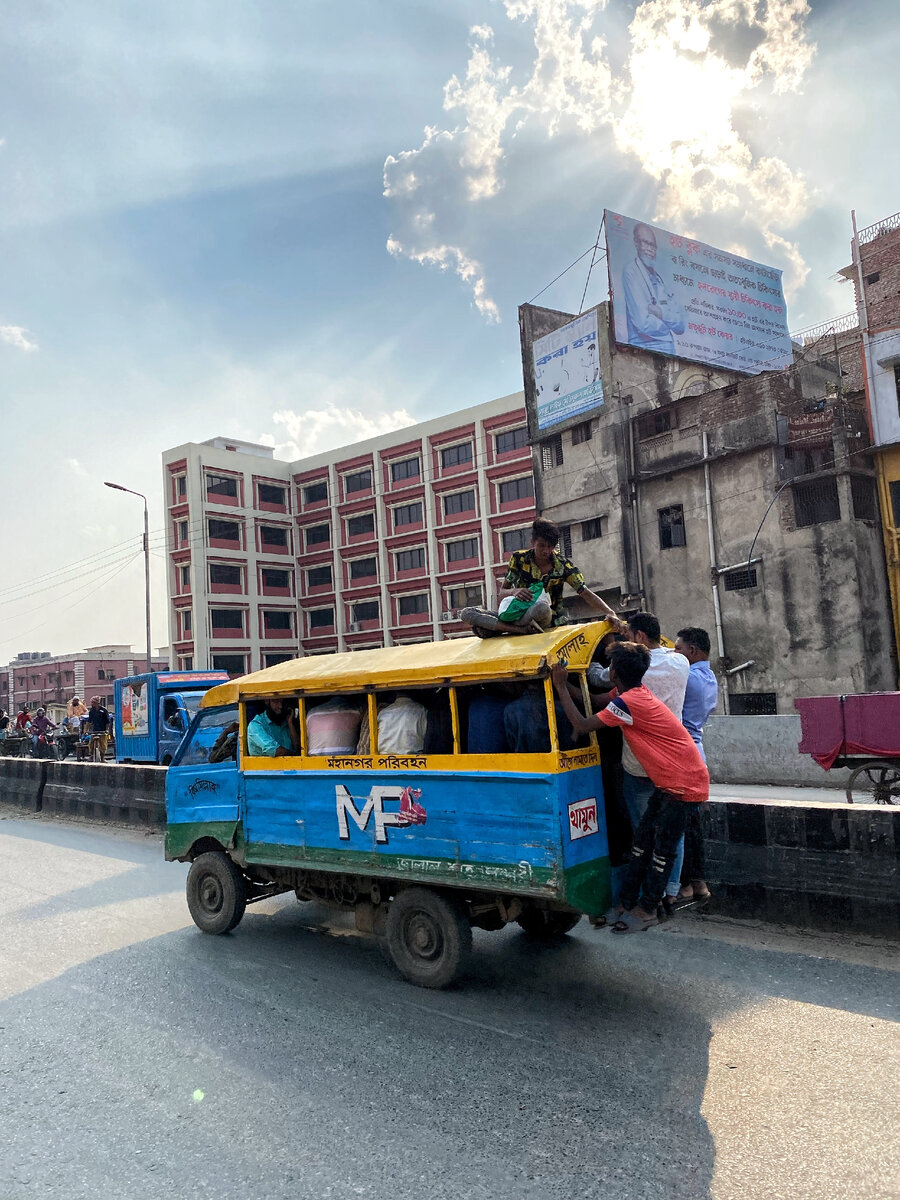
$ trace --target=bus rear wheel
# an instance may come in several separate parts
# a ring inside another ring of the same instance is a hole
[[[386,916],[385,941],[391,960],[408,981],[420,987],[445,988],[462,974],[468,962],[472,944],[471,926],[463,905],[428,888],[412,887],[400,892],[391,902]]]
[[[187,902],[191,916],[198,928],[206,933],[215,934],[227,933],[236,927],[244,915],[247,900],[246,885],[243,877],[229,857],[219,852],[208,852],[198,856],[192,863],[186,883]]]
[[[528,936],[537,940],[551,941],[568,933],[577,925],[581,918],[581,914],[546,910],[535,908],[529,908],[524,911],[516,921]]]

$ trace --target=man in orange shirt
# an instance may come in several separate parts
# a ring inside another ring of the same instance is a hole
[[[615,685],[604,708],[590,717],[579,712],[568,689],[566,667],[557,663],[550,673],[562,706],[576,733],[595,731],[603,727],[621,727],[625,741],[656,788],[634,835],[630,862],[622,884],[619,909],[612,930],[622,933],[644,930],[657,923],[657,913],[686,823],[688,804],[708,800],[709,772],[692,738],[675,715],[641,683],[650,661],[649,651],[634,643],[620,643],[611,652],[610,681]]]

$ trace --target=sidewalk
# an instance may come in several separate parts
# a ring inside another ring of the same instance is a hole
[[[843,789],[783,786],[762,784],[710,784],[710,799],[721,802],[730,801],[784,805],[822,806],[885,809],[883,805],[848,805]]]

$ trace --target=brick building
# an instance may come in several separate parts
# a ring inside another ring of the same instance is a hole
[[[710,630],[723,710],[736,714],[792,713],[795,696],[892,688],[897,677],[861,366],[859,329],[819,330],[796,345],[794,367],[750,377],[620,345],[612,337],[608,303],[597,308],[600,362],[606,403],[550,429],[537,429],[533,374],[525,367],[526,400],[534,449],[537,511],[563,526],[565,546],[610,603],[625,611],[640,607],[656,612],[670,636],[687,624]],[[531,363],[531,342],[572,320],[570,315],[526,305],[519,309],[524,363]]]
[[[52,656],[47,652],[33,652],[21,653],[7,665],[0,667],[0,708],[15,712],[23,701],[33,710],[38,705],[63,705],[75,695],[88,701],[96,694],[111,711],[113,703],[113,681],[118,678],[146,671],[146,657],[135,655],[130,645],[110,645],[90,648],[73,654]],[[168,657],[161,655],[152,660],[152,670],[168,670]]]
[[[271,448],[222,438],[178,447],[163,454],[169,572],[169,615],[174,668],[222,668],[240,674],[298,655],[436,639],[464,632],[457,618],[459,608],[491,597],[511,551],[527,543],[534,512],[534,483],[521,393],[296,462],[277,461]]]

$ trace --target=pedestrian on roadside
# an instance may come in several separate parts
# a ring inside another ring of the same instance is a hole
[[[709,662],[711,643],[708,631],[698,627],[688,627],[679,631],[675,643],[675,650],[686,658],[690,666],[682,713],[683,724],[691,736],[705,763],[706,759],[702,736],[703,726],[718,704],[718,682]],[[700,813],[698,809],[690,809],[687,826],[665,891],[669,905],[675,909],[699,900],[708,900],[711,894],[705,879],[705,860]]]
[[[108,711],[100,702],[100,698],[96,696],[91,699],[91,704],[86,718],[91,736],[91,748],[92,754],[95,746],[99,751],[99,761],[104,761],[107,749],[110,718]]]
[[[683,724],[642,682],[650,666],[650,653],[645,646],[634,643],[621,643],[611,653],[610,679],[614,686],[608,703],[596,715],[586,716],[579,712],[567,686],[567,669],[559,662],[552,668],[551,677],[562,707],[576,732],[585,733],[605,727],[621,728],[625,743],[654,786],[634,836],[630,861],[621,884],[619,902],[606,915],[606,922],[613,921],[613,932],[624,933],[645,930],[658,923],[657,913],[674,860],[679,840],[684,831],[689,808],[708,799],[709,774],[696,746]]]

